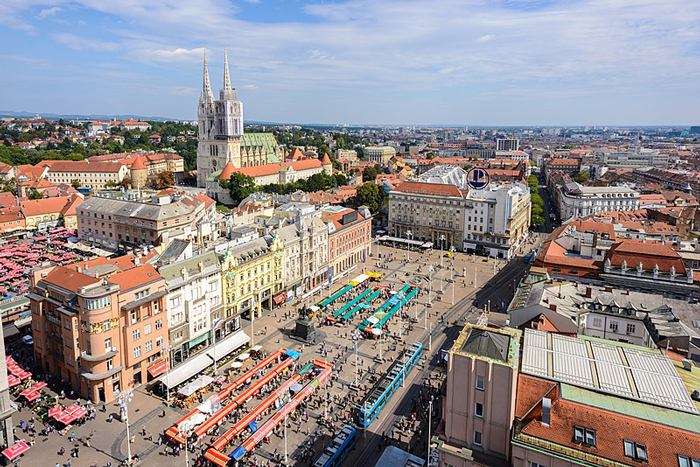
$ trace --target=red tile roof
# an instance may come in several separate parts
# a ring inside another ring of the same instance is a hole
[[[619,267],[624,260],[629,268],[635,268],[640,261],[643,265],[643,268],[648,270],[653,269],[654,265],[658,265],[660,271],[668,272],[673,265],[677,274],[685,274],[685,268],[681,256],[670,245],[658,242],[645,242],[626,239],[612,245],[605,258],[609,259],[611,264]]]
[[[230,179],[233,174],[235,170],[234,165],[230,162],[228,162],[223,169],[221,173],[218,178],[220,179],[218,180],[230,180]]]
[[[146,163],[145,162],[143,156],[139,155],[137,155],[130,167],[130,170],[142,170],[147,169]]]
[[[66,197],[44,198],[36,200],[24,200],[20,202],[24,213],[26,217],[57,213],[61,213],[65,207],[67,203],[71,201],[71,197],[65,196]]]
[[[99,279],[80,273],[73,269],[62,266],[56,266],[47,276],[42,279],[43,281],[73,292],[77,292],[78,288],[99,282]]]
[[[464,193],[457,187],[453,185],[439,184],[407,181],[400,184],[392,191],[397,192],[401,192],[417,194],[422,194],[438,196],[464,197]]]
[[[122,166],[121,164],[113,162],[100,162],[78,161],[53,161],[49,169],[49,173],[74,172],[97,173],[118,173]]]
[[[297,161],[271,164],[267,164],[258,166],[239,168],[234,169],[235,172],[238,172],[251,177],[261,177],[261,176],[278,174],[280,170],[280,167],[289,167],[296,171],[302,171],[317,168],[321,168],[321,161],[317,159],[306,159]]]
[[[122,293],[131,289],[143,286],[151,282],[158,280],[162,278],[152,265],[148,264],[144,264],[110,276],[109,281],[118,284]]]
[[[521,419],[529,412],[531,416],[525,417],[522,433],[554,444],[547,447],[551,450],[557,450],[557,444],[580,453],[585,453],[629,465],[678,466],[678,454],[696,459],[700,458],[700,435],[668,426],[563,399],[555,392],[550,394],[552,400],[549,426],[541,423],[541,395],[551,382],[521,375],[518,380],[518,398],[516,415]],[[624,439],[645,445],[647,450],[648,463],[638,463],[624,455]],[[595,431],[595,447],[574,443],[574,430],[576,426],[586,428]],[[593,458],[587,458],[590,462],[597,463]]]

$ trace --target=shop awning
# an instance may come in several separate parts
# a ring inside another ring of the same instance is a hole
[[[161,377],[160,382],[170,389],[177,386],[214,363],[213,360],[205,351],[196,355]]]
[[[283,292],[274,297],[274,302],[277,304],[279,304],[285,301],[287,296],[286,292]]]
[[[160,382],[169,388],[174,388],[190,378],[213,364],[214,354],[218,361],[250,341],[250,339],[244,331],[240,331],[217,342],[216,349],[209,349],[196,355],[181,365],[171,370],[160,378]]]
[[[203,375],[195,380],[189,383],[179,390],[178,389],[178,393],[184,396],[189,396],[195,393],[201,389],[205,388],[211,384],[214,380],[213,378],[205,375]]]
[[[148,372],[152,377],[156,377],[160,375],[166,371],[167,365],[164,359],[159,359],[151,364],[148,368]]]
[[[361,274],[356,277],[351,281],[350,282],[351,285],[356,286],[362,283],[367,280],[370,276],[366,274]]]
[[[247,344],[250,340],[249,336],[243,331],[238,332],[229,336],[218,342],[214,348],[208,350],[207,353],[213,361],[214,357],[218,361],[240,348]]]
[[[2,451],[2,454],[10,461],[12,461],[30,449],[28,445],[23,441],[19,441],[19,442],[8,448]]]

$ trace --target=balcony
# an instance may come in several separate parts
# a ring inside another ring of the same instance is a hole
[[[81,376],[88,380],[92,381],[101,380],[111,376],[117,373],[123,369],[123,366],[117,366],[106,372],[101,374],[96,374],[88,372],[82,371]]]
[[[115,347],[114,350],[111,350],[100,355],[93,355],[83,351],[81,354],[81,359],[86,361],[93,362],[101,361],[114,356],[118,354],[118,351]]]

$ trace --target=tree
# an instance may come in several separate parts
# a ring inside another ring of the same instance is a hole
[[[169,187],[175,185],[175,180],[173,172],[167,170],[160,172],[156,175],[155,185],[156,189],[164,189]]]
[[[74,179],[71,181],[71,185],[72,187],[77,189],[77,188],[81,187],[82,184],[81,184],[80,180],[76,179]]]
[[[43,199],[44,197],[42,194],[35,189],[31,189],[33,190],[29,193],[28,198],[30,200],[34,200]]]
[[[118,185],[122,187],[127,189],[131,188],[132,184],[132,181],[130,177],[124,177],[122,180]]]
[[[237,205],[244,199],[254,192],[256,188],[253,177],[248,176],[238,172],[234,172],[228,181],[221,180],[219,183],[224,188],[228,188],[230,195],[234,204]]]
[[[371,182],[369,182],[362,185],[357,188],[357,201],[358,205],[366,205],[372,213],[376,213],[382,206],[385,196],[384,189],[376,184]]]
[[[572,177],[573,180],[578,183],[586,183],[590,178],[590,174],[587,170],[582,170]]]
[[[365,168],[362,175],[363,182],[374,181],[375,181],[378,174],[379,174],[379,170],[378,165],[375,164],[374,166],[370,166]]]
[[[530,175],[527,180],[531,191],[537,192],[539,186],[539,182],[536,176],[534,175]]]
[[[433,151],[429,151],[431,152],[428,152],[426,157],[428,160],[432,160],[435,156],[435,153]]]

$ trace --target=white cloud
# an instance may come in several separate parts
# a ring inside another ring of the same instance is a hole
[[[242,86],[243,89],[252,90],[258,89],[258,86],[254,84],[247,84]]]
[[[52,38],[58,42],[76,50],[88,50],[100,52],[113,52],[121,49],[120,44],[113,42],[107,42],[83,37],[70,33],[57,33],[52,35]]]
[[[491,34],[481,35],[477,40],[477,42],[487,42],[495,38],[495,35]]]
[[[48,17],[56,15],[62,9],[59,7],[50,7],[52,8],[42,9],[36,16],[40,19],[44,19]]]
[[[132,51],[132,56],[136,57],[139,61],[166,63],[180,62],[185,63],[197,63],[202,61],[205,48],[201,47],[189,49],[185,48],[165,49],[156,49],[145,47]]]

